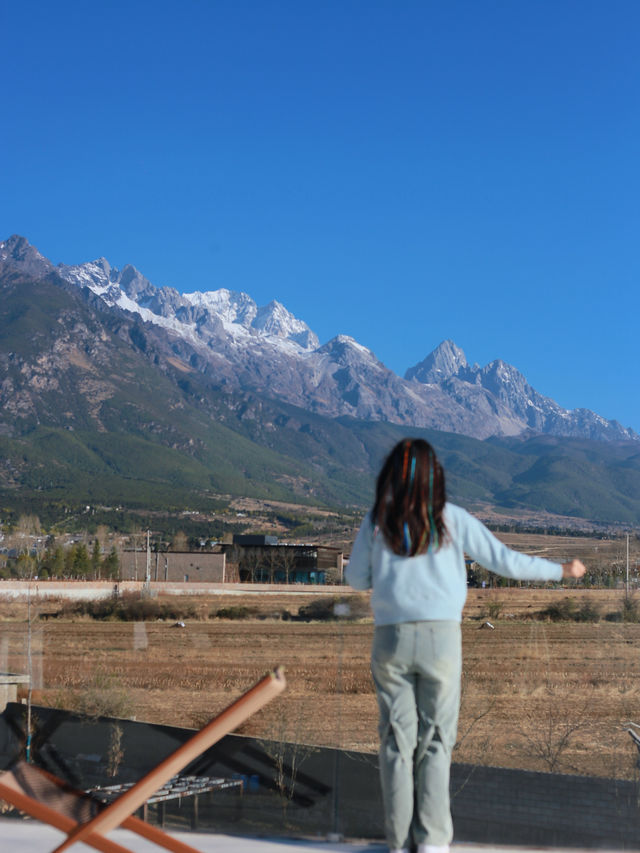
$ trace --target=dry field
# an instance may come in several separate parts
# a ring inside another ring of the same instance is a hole
[[[368,620],[354,623],[285,622],[274,619],[188,621],[184,629],[165,622],[123,623],[40,619],[32,606],[31,648],[35,703],[182,726],[198,727],[274,665],[285,665],[289,685],[285,694],[248,722],[242,731],[250,735],[373,751],[376,747],[376,703],[367,663],[373,626]],[[533,769],[634,778],[637,752],[625,730],[630,720],[640,723],[640,624],[602,622],[579,624],[536,621],[532,614],[567,595],[596,603],[603,614],[620,608],[622,591],[502,589],[470,591],[463,627],[464,669],[460,739],[454,760]],[[0,669],[28,671],[26,604],[0,604]],[[241,600],[269,615],[278,608],[294,611],[313,596],[262,596],[253,594]],[[214,602],[197,599],[196,607],[210,610]],[[492,630],[483,623],[500,609]]]

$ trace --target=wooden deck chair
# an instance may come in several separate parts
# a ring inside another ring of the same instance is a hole
[[[58,853],[81,841],[105,853],[131,853],[128,849],[106,838],[106,833],[117,827],[128,829],[175,853],[198,853],[195,849],[132,815],[161,787],[193,760],[265,705],[283,690],[286,684],[282,668],[278,668],[263,678],[259,682],[109,805],[104,805],[83,792],[78,792],[52,774],[25,762],[20,762],[11,769],[0,774],[0,797],[22,811],[66,833],[68,837],[52,853]]]

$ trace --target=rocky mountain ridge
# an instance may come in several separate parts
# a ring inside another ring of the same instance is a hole
[[[370,502],[375,474],[390,447],[407,432],[431,440],[444,462],[450,498],[473,510],[488,505],[516,518],[529,511],[610,524],[636,523],[640,517],[640,447],[636,441],[600,441],[544,435],[493,436],[486,440],[401,423],[413,416],[409,403],[422,402],[421,390],[441,401],[443,418],[452,419],[451,397],[443,390],[448,383],[472,386],[461,377],[479,368],[462,364],[464,354],[451,343],[438,348],[424,373],[409,380],[392,375],[369,351],[345,335],[307,352],[293,340],[270,345],[268,335],[250,325],[258,315],[245,300],[229,310],[250,306],[240,345],[224,328],[237,325],[229,316],[206,321],[219,329],[213,350],[195,334],[189,339],[171,327],[175,315],[163,318],[164,325],[143,319],[141,306],[118,285],[108,302],[87,286],[78,287],[27,247],[13,246],[19,260],[0,259],[0,505],[16,519],[24,511],[52,522],[81,515],[88,504],[104,513],[105,523],[122,524],[127,510],[207,510],[234,495],[338,507],[363,508]],[[326,370],[328,394],[338,388],[348,405],[375,407],[381,416],[367,420],[327,415],[285,402],[285,395],[306,394],[300,363]],[[134,286],[136,281],[152,300],[157,293],[130,271],[128,291],[142,301]],[[506,368],[498,364],[476,381],[499,381]],[[430,368],[448,373],[436,382],[421,382]],[[473,386],[488,404],[493,400],[488,389]],[[282,382],[282,394],[272,393],[271,381]],[[386,417],[385,409],[397,412],[396,423]],[[351,384],[355,374],[362,378],[362,386]]]
[[[372,352],[347,335],[338,335],[322,346],[311,328],[276,301],[260,307],[248,294],[222,289],[182,294],[171,287],[156,288],[131,264],[115,270],[105,258],[78,265],[52,264],[22,237],[15,236],[0,244],[0,268],[19,271],[37,279],[54,274],[92,299],[98,298],[107,310],[137,319],[162,349],[222,388],[250,390],[329,417],[348,416],[364,420],[383,421],[409,427],[428,427],[483,439],[493,436],[523,436],[535,433],[606,440],[640,440],[637,434],[586,409],[566,410],[531,387],[519,370],[499,360],[482,367],[468,364],[463,351],[453,341],[445,341],[401,378],[379,361]]]

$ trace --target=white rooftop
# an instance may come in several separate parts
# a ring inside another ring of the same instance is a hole
[[[172,832],[170,834],[190,845],[202,853],[310,853],[314,851],[331,851],[335,853],[382,853],[387,850],[385,845],[366,841],[332,842],[325,839],[312,840],[286,839],[267,839],[204,833]],[[64,834],[48,826],[32,820],[0,818],[0,849],[5,853],[51,853],[64,839]],[[117,829],[108,834],[109,838],[128,848],[134,853],[160,853],[162,848],[126,830]],[[528,851],[552,850],[550,848],[539,848],[514,847],[465,843],[457,843],[452,846],[452,853],[524,853]],[[79,842],[70,848],[75,853],[87,853],[94,849]],[[570,853],[586,853],[573,847]]]

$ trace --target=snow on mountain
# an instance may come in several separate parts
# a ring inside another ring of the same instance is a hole
[[[232,291],[222,288],[214,291],[204,292],[196,292],[184,294],[184,298],[193,305],[206,310],[220,317],[225,323],[241,325],[246,328],[250,327],[258,311],[258,307],[252,298],[245,293]]]
[[[251,329],[266,337],[279,339],[275,344],[290,342],[304,350],[315,350],[319,343],[318,338],[304,322],[298,319],[279,303],[274,301],[260,308],[248,294],[223,288],[212,291],[181,294],[172,288],[155,288],[135,267],[128,265],[121,271],[111,267],[104,258],[92,262],[75,266],[59,265],[56,271],[65,279],[81,287],[86,286],[110,306],[116,306],[126,311],[139,314],[143,320],[170,329],[194,342],[211,342],[211,335],[219,336],[222,328],[231,341],[246,345]]]
[[[100,258],[95,261],[80,265],[68,266],[60,263],[57,268],[58,273],[64,278],[75,283],[79,286],[84,286],[88,287],[97,294],[103,296],[112,286],[112,282],[111,275],[112,269],[108,261],[104,258]],[[115,275],[113,281],[115,282],[116,278]]]
[[[294,341],[305,350],[316,350],[319,345],[319,340],[316,334],[302,321],[298,319],[292,314],[280,303],[276,301],[272,301],[266,306],[259,308],[252,322],[252,327],[270,335]]]
[[[323,353],[329,353],[338,359],[359,358],[364,358],[369,361],[382,365],[375,357],[371,350],[360,344],[353,337],[343,334],[338,334],[318,350]]]
[[[409,380],[414,379],[425,384],[437,384],[458,373],[460,369],[467,366],[467,361],[464,353],[452,340],[445,340],[421,362],[406,371],[405,378]]]
[[[347,415],[364,420],[381,420],[416,427],[428,427],[484,438],[495,435],[518,436],[533,432],[614,440],[640,439],[636,433],[584,409],[569,411],[533,389],[517,369],[499,359],[483,367],[468,364],[463,350],[448,339],[401,378],[379,361],[373,353],[348,335],[338,335],[322,346],[309,326],[276,301],[260,307],[248,294],[224,289],[183,294],[170,287],[157,288],[131,264],[118,271],[104,258],[74,266],[62,264],[55,267],[22,237],[15,236],[0,244],[0,267],[21,271],[36,279],[53,273],[81,289],[85,288],[100,299],[107,310],[119,310],[138,317],[158,332],[155,339],[160,349],[212,377],[213,383],[227,387],[252,390],[331,417]]]
[[[405,376],[415,384],[419,383],[428,388],[434,382],[455,402],[482,420],[498,420],[501,428],[494,434],[519,435],[528,431],[568,436],[580,436],[597,439],[631,440],[640,438],[633,430],[622,427],[617,421],[609,421],[585,409],[568,410],[536,391],[516,368],[499,359],[483,367],[468,365],[464,352],[448,339],[442,343],[424,360],[406,372]]]

